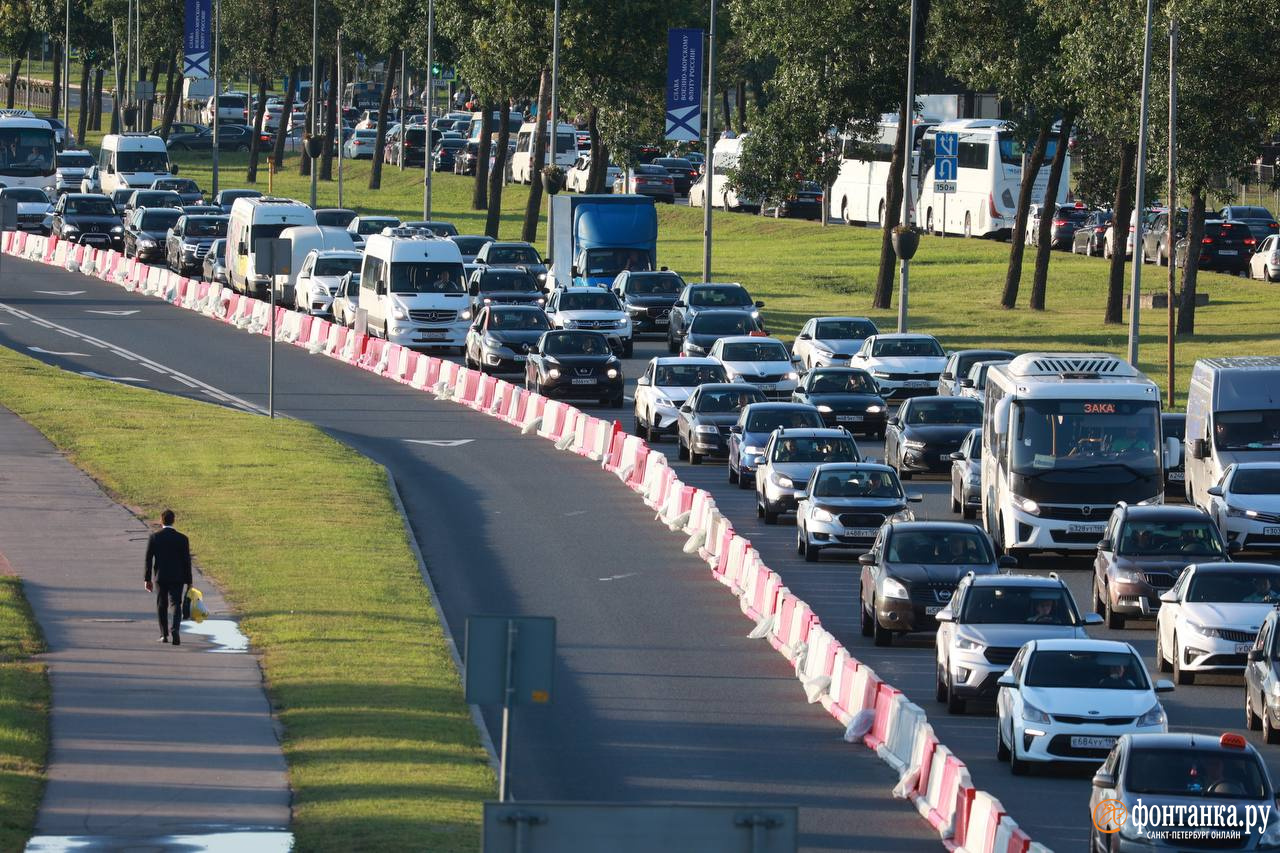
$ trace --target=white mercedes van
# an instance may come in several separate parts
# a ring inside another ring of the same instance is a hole
[[[228,282],[234,290],[264,300],[269,298],[272,282],[272,276],[258,274],[254,265],[255,242],[259,240],[279,238],[284,230],[296,226],[316,226],[315,211],[302,202],[284,198],[266,197],[238,198],[233,203],[228,225],[226,259]]]
[[[116,189],[149,189],[155,180],[170,177],[177,173],[177,167],[171,167],[165,140],[157,136],[144,133],[125,133],[104,135],[99,155],[98,166],[84,177],[96,185],[102,193],[109,195]]]
[[[422,229],[389,228],[367,239],[361,274],[359,304],[367,313],[368,332],[394,343],[413,348],[446,347],[463,348],[471,316],[461,253],[454,241],[435,237]]]
[[[1219,484],[1226,469],[1233,463],[1262,461],[1269,462],[1280,461],[1280,356],[1233,356],[1197,360],[1193,367],[1187,401],[1185,471],[1185,488],[1187,501],[1206,509],[1209,502],[1208,489]]]

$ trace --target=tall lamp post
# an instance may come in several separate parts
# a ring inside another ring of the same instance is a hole
[[[66,0],[65,9],[65,17],[63,71],[63,122],[65,130],[64,140],[69,140],[70,129],[69,110],[69,65],[70,43],[69,35],[70,25],[70,0]],[[81,109],[84,109],[85,102],[84,93],[81,91]]]
[[[1139,335],[1139,304],[1142,269],[1143,221],[1142,213],[1145,205],[1145,178],[1147,155],[1148,100],[1152,32],[1153,0],[1147,0],[1146,9],[1144,47],[1141,92],[1134,213],[1133,257],[1130,301],[1131,305],[1127,361],[1136,368],[1138,363]],[[1174,263],[1171,257],[1170,264]]]
[[[423,201],[423,219],[431,222],[432,198],[432,165],[431,160],[433,148],[432,125],[432,116],[435,84],[434,63],[434,0],[428,0],[428,25],[426,67],[428,78],[427,82],[424,109],[426,130],[425,134],[426,140],[424,162]]]
[[[321,129],[319,102],[317,37],[318,31],[318,0],[313,0],[313,26],[311,76],[311,83],[309,99],[312,122],[312,140],[319,139]],[[311,160],[310,167],[310,205],[313,209],[317,206],[318,172],[315,154],[320,146],[314,143],[307,144],[307,153]]]
[[[559,123],[558,102],[558,70],[560,38],[559,34],[561,5],[560,0],[555,0],[553,10],[553,35],[550,107],[548,119],[550,125],[549,132],[550,136],[549,145],[550,157],[549,166],[556,166],[557,139]],[[547,256],[551,256],[554,227],[554,196],[548,193],[547,202]],[[541,176],[533,176],[533,180],[541,180]]]
[[[211,194],[216,197],[219,191],[219,150],[220,98],[221,94],[219,81],[220,15],[220,0],[214,0],[214,34],[212,48],[213,93],[211,117],[212,121],[212,159]]]
[[[711,281],[712,241],[712,199],[711,194],[713,177],[714,111],[716,7],[717,0],[711,0],[708,44],[706,130],[706,141],[704,147],[703,183],[704,235],[703,281]]]
[[[909,30],[909,59],[905,108],[905,126],[903,130],[903,195],[901,221],[904,226],[911,227],[912,197],[912,166],[915,81],[915,71],[917,47],[917,0],[912,0],[910,9]],[[909,258],[904,256],[900,260],[900,287],[897,331],[902,334],[908,330]]]

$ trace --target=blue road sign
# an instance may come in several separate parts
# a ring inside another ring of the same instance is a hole
[[[937,157],[951,157],[953,158],[958,156],[958,134],[955,132],[938,132],[935,137],[935,151]]]
[[[935,180],[940,181],[956,181],[957,158],[953,157],[938,157],[935,162]]]
[[[943,194],[956,193],[956,188],[958,161],[958,134],[954,132],[940,132],[935,135],[934,146],[935,153],[934,176],[934,192]]]

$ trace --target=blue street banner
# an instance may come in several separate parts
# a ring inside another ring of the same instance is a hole
[[[701,102],[703,63],[703,29],[670,29],[668,44],[668,70],[666,90],[665,140],[694,141],[700,139],[701,123]]]
[[[202,79],[210,77],[210,61],[212,45],[211,0],[185,0],[185,22],[183,48],[184,57],[183,66],[183,77]]]

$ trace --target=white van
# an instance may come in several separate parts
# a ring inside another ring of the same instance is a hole
[[[471,316],[461,253],[454,241],[435,237],[422,229],[390,228],[367,239],[361,274],[359,306],[366,311],[368,332],[400,345],[416,348],[435,347],[463,347]]]
[[[296,306],[296,286],[303,267],[303,262],[312,251],[343,250],[356,253],[356,247],[351,235],[346,228],[314,225],[300,225],[286,228],[280,232],[280,238],[289,240],[291,245],[291,262],[289,274],[277,276],[275,280],[276,298],[278,303],[288,306]]]
[[[216,97],[216,120],[221,123],[248,123],[248,114],[250,98],[247,92],[226,91]],[[211,96],[207,100],[201,115],[202,122],[210,126],[214,123],[215,107],[215,98]]]
[[[284,230],[294,226],[316,226],[315,212],[305,203],[289,199],[269,197],[237,198],[232,206],[227,233],[226,267],[229,285],[235,290],[262,299],[268,299],[272,282],[270,276],[257,274],[254,265],[254,245],[257,240],[279,238]]]
[[[704,169],[704,174],[690,188],[688,199],[690,207],[702,207],[709,202],[712,207],[721,207],[727,210],[759,208],[758,202],[742,197],[729,185],[729,173],[737,168],[739,157],[746,134],[739,136],[722,135],[713,146],[711,170]],[[711,184],[708,190],[708,178]]]
[[[511,160],[512,179],[517,182],[528,184],[535,178],[533,174],[533,139],[537,129],[537,122],[524,122],[518,131],[515,150]],[[576,128],[571,124],[561,122],[557,133],[555,162],[567,171],[574,165],[578,157]],[[545,140],[544,162],[550,163],[551,140],[548,136]]]
[[[149,189],[155,180],[171,177],[177,173],[177,167],[171,167],[165,140],[157,136],[144,133],[126,133],[104,135],[99,155],[97,167],[86,174],[85,180],[100,188],[101,193],[109,195],[116,189]]]
[[[1185,439],[1187,446],[1184,463],[1186,496],[1189,502],[1207,509],[1209,502],[1208,489],[1219,484],[1225,469],[1234,463],[1280,461],[1280,356],[1240,356],[1203,359],[1195,361],[1188,393]]]

